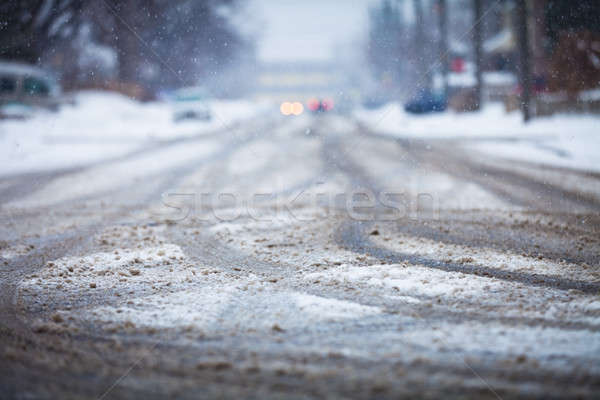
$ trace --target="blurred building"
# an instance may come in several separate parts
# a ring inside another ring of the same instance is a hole
[[[530,35],[531,47],[532,71],[538,94],[535,105],[537,115],[545,115],[560,111],[571,111],[600,113],[600,1],[594,0],[571,1],[567,0],[529,0],[531,13],[528,26]]]
[[[539,115],[568,110],[600,113],[600,1],[594,0],[571,1],[567,0],[526,0],[529,11],[528,26],[530,49],[530,67],[534,97],[534,112]],[[486,101],[502,100],[510,102],[509,108],[518,108],[520,87],[517,78],[520,68],[519,41],[515,0],[505,0],[498,3],[496,12],[487,14],[483,22],[486,27],[486,35],[483,45],[484,54],[483,65],[483,96]],[[466,62],[460,71],[452,70],[449,77],[450,91],[459,92],[466,99],[464,91],[475,85],[474,71],[470,62]],[[486,19],[495,19],[493,24],[488,24]]]
[[[280,62],[259,64],[254,91],[254,97],[259,100],[266,100],[277,103],[288,101],[296,101],[304,103],[311,99],[331,99],[338,108],[347,105],[352,102],[357,92],[356,84],[352,80],[350,74],[336,63],[332,62]]]

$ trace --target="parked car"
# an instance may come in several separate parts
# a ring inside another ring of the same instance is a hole
[[[25,117],[36,108],[40,107],[53,110],[57,109],[61,102],[60,96],[61,92],[60,87],[48,72],[40,68],[25,64],[10,62],[0,62],[0,117]]]
[[[410,99],[405,105],[405,110],[406,112],[418,114],[434,112],[441,112],[446,110],[447,106],[447,100],[444,95],[436,93],[428,89],[423,89],[418,92],[417,95]]]
[[[171,94],[170,99],[173,103],[173,117],[174,121],[178,122],[191,119],[194,120],[209,121],[212,117],[211,111],[207,101],[209,97],[208,93],[203,87],[188,87],[186,88],[178,89]]]

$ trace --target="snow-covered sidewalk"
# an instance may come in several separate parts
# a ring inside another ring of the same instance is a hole
[[[265,106],[247,101],[213,101],[209,103],[213,118],[207,122],[195,120],[184,121],[179,123],[173,121],[173,106],[165,102],[140,103],[117,93],[94,91],[78,92],[74,97],[75,105],[63,105],[58,112],[39,111],[28,120],[0,120],[0,156],[3,160],[0,175],[56,169],[88,164],[105,159],[125,154],[156,141],[206,134],[229,126],[238,121],[252,117],[261,111]]]
[[[418,116],[405,113],[400,103],[391,103],[378,110],[360,110],[355,113],[356,118],[372,129],[391,136],[430,139],[465,139],[465,146],[470,149],[484,152],[493,156],[594,171],[600,170],[600,116],[589,115],[563,114],[550,117],[536,119],[525,125],[519,112],[506,113],[501,104],[490,104],[478,113],[460,113],[448,112]]]

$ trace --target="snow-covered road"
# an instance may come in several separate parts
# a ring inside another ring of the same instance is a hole
[[[334,114],[288,118],[273,114],[252,119],[248,113],[244,124],[226,129],[207,130],[85,163],[43,171],[15,172],[0,180],[0,257],[0,384],[9,394],[27,393],[36,398],[416,398],[593,398],[600,390],[600,176],[597,172],[494,156],[459,139],[390,134],[365,118],[357,120]]]

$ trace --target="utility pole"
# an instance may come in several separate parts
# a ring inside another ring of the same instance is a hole
[[[530,102],[531,104],[531,76],[530,53],[528,23],[528,9],[526,0],[517,0],[517,5],[516,9],[517,15],[517,28],[519,47],[519,78],[522,89],[521,100],[521,106],[524,122],[528,122],[531,117]]]
[[[448,68],[448,28],[447,21],[448,23],[447,12],[447,5],[446,0],[438,0],[439,14],[439,26],[440,38],[439,47],[441,68],[441,72],[443,80],[443,86],[444,96],[447,100],[448,96]]]
[[[476,79],[475,96],[475,109],[480,109],[482,101],[482,88],[483,84],[482,79],[482,40],[483,42],[482,33],[482,0],[473,0],[474,20],[474,46],[475,68]]]
[[[415,38],[416,53],[418,65],[421,73],[425,73],[426,69],[425,60],[425,49],[426,45],[424,36],[423,25],[423,20],[424,20],[422,7],[421,6],[421,0],[413,0],[414,9],[415,13],[415,32],[416,40]],[[429,88],[429,82],[427,82],[427,88]]]

